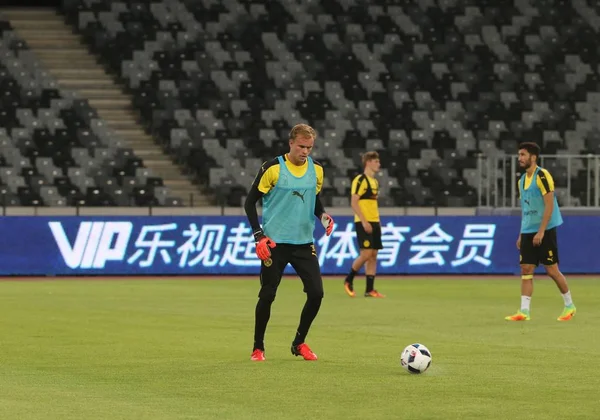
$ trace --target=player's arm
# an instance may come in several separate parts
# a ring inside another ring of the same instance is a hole
[[[318,217],[326,231],[327,237],[331,234],[334,226],[334,222],[332,217],[325,212],[324,206],[320,198],[320,192],[321,192],[324,180],[324,171],[322,165],[318,162],[314,160],[317,183],[316,190],[316,196],[314,213],[316,217]]]
[[[256,208],[256,203],[275,186],[279,174],[279,170],[276,159],[273,161],[264,163],[258,173],[245,200],[244,208],[253,232],[256,243],[256,255],[263,261],[267,260],[271,255],[270,249],[275,247],[276,243],[266,236],[260,225]]]
[[[320,198],[320,193],[322,189],[324,177],[324,171],[322,166],[318,161],[313,161],[315,166],[316,178],[317,182],[316,189],[316,194],[315,209],[314,213],[316,217],[320,218],[325,211],[323,204]]]
[[[359,202],[360,196],[366,192],[366,179],[362,176],[357,178],[353,181],[352,188],[351,203],[351,207],[354,212],[363,224],[368,222],[365,217],[360,208]]]
[[[317,194],[316,198],[315,205],[314,215],[319,218],[325,213],[325,209],[320,197],[320,194]]]
[[[244,205],[244,209],[253,232],[262,231],[259,221],[256,205],[257,202],[274,187],[278,177],[278,171],[275,170],[273,161],[269,162],[265,162],[262,166],[255,178],[248,194],[246,197]]]
[[[351,207],[354,212],[358,217],[360,219],[361,223],[366,223],[367,221],[365,217],[360,208],[359,203],[360,196],[356,194],[352,194],[351,199]]]
[[[325,212],[325,209],[319,195],[316,196],[314,215],[318,217],[326,231],[326,235],[328,236],[332,233],[334,226],[334,220],[330,215]]]
[[[554,183],[552,178],[549,172],[543,169],[539,171],[538,176],[536,181],[541,192],[543,196],[544,204],[544,210],[540,227],[538,233],[544,233],[552,215],[554,208]]]
[[[256,203],[261,199],[264,194],[258,190],[254,184],[253,184],[245,200],[244,207],[245,212],[253,232],[260,230],[261,228],[259,221],[258,214],[256,207]]]
[[[517,186],[518,196],[519,200],[521,200],[522,193],[521,192],[521,182],[519,179],[517,182]],[[521,243],[521,233],[519,229],[519,232],[516,244],[518,250],[519,249],[520,251]]]

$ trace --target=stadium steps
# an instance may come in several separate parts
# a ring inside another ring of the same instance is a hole
[[[75,92],[82,98],[86,98],[91,106],[97,110],[99,116],[125,140],[127,146],[135,150],[136,155],[143,159],[144,164],[154,175],[162,178],[165,185],[173,195],[182,198],[185,206],[192,203],[196,206],[209,205],[209,200],[189,178],[182,174],[181,169],[172,161],[143,129],[138,122],[138,117],[131,104],[131,97],[121,89],[96,61],[95,57],[91,55],[85,45],[81,43],[78,35],[73,33],[68,25],[64,23],[63,18],[51,9],[25,9],[11,8],[2,10],[3,16],[8,19],[15,30],[27,43],[30,48],[62,88]]]

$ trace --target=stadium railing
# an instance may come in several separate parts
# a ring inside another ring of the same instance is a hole
[[[553,176],[558,200],[563,214],[589,214],[600,215],[600,155],[586,154],[565,154],[547,155],[541,154],[540,159],[541,166],[547,168]],[[480,155],[478,159],[477,171],[479,180],[478,191],[478,205],[476,215],[519,215],[520,207],[518,196],[518,181],[523,170],[519,168],[517,155],[488,156]]]
[[[517,185],[520,174],[517,157],[513,155],[487,156],[482,154],[477,157],[477,174],[479,181],[476,207],[381,207],[380,212],[384,216],[462,216],[518,214],[520,210]],[[569,213],[577,214],[590,213],[600,214],[600,155],[556,154],[558,155],[540,155],[541,164],[550,163],[548,168],[554,177],[558,199],[562,209]],[[49,215],[54,216],[133,215],[138,216],[167,215],[244,216],[243,206],[230,207],[225,205],[209,206],[194,206],[193,202],[200,202],[191,198],[192,206],[182,207],[143,206],[96,207],[82,206],[78,207],[16,206],[6,206],[0,201],[3,216],[40,216]],[[352,216],[350,205],[342,207],[327,207],[331,213],[342,216]]]

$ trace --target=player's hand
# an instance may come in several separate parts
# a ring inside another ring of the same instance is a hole
[[[275,248],[276,244],[273,240],[266,236],[262,230],[258,231],[254,233],[256,244],[256,254],[258,258],[264,261],[271,257],[271,253],[270,248]]]
[[[533,245],[536,246],[540,246],[542,242],[544,236],[544,232],[537,232],[533,239]]]
[[[519,235],[516,243],[517,249],[520,250],[521,242],[521,235]]]
[[[367,234],[371,234],[372,232],[372,225],[368,221],[364,221],[363,223],[362,221],[362,225],[364,229]]]
[[[330,236],[333,230],[334,226],[334,222],[333,218],[329,215],[325,213],[323,213],[321,217],[321,222],[326,231],[326,236]]]

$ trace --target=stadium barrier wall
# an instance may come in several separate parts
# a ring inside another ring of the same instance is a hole
[[[256,275],[261,265],[254,253],[254,242],[246,218],[242,216],[13,216],[0,218],[2,237],[0,244],[0,276],[75,275]],[[382,223],[384,249],[380,251],[378,273],[382,275],[411,274],[516,274],[519,269],[519,256],[516,244],[520,221],[519,216],[383,216]],[[560,267],[564,273],[593,274],[600,273],[600,216],[569,216],[558,230]],[[325,236],[322,226],[317,225],[314,239],[324,275],[346,274],[353,260],[358,254],[353,219],[348,216],[336,216],[336,228],[330,237]]]

